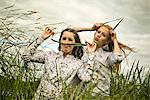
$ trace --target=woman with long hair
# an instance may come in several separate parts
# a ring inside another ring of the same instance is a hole
[[[44,63],[45,65],[45,70],[40,83],[35,94],[34,99],[56,99],[59,94],[61,93],[63,86],[66,86],[73,83],[71,82],[75,80],[74,79],[75,75],[79,75],[79,77],[82,77],[83,75],[79,70],[83,67],[82,72],[84,71],[83,64],[81,60],[80,60],[83,55],[83,47],[81,46],[70,45],[70,44],[81,43],[80,39],[77,33],[72,29],[68,28],[63,30],[61,33],[59,40],[59,46],[58,48],[59,52],[57,53],[51,50],[51,51],[46,52],[37,50],[37,47],[45,40],[49,37],[55,33],[48,27],[46,27],[42,34],[37,38],[35,42],[28,46],[27,50],[24,54],[24,59],[28,62],[35,62]]]
[[[96,93],[100,93],[103,95],[109,95],[110,93],[110,81],[111,75],[117,71],[118,73],[120,63],[123,59],[123,54],[122,49],[125,48],[129,50],[133,50],[131,48],[118,42],[118,40],[116,34],[111,26],[103,24],[104,23],[97,23],[91,28],[76,28],[74,29],[78,32],[85,31],[90,31],[95,30],[94,36],[93,43],[91,43],[87,42],[87,47],[82,58],[82,59],[87,65],[87,69],[91,70],[90,77],[91,75],[91,79],[88,81],[90,81],[97,84],[94,89],[93,92]],[[80,79],[83,80],[85,79]]]

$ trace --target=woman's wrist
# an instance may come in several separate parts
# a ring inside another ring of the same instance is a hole
[[[116,38],[112,40],[114,41],[112,42],[118,42],[117,38]]]

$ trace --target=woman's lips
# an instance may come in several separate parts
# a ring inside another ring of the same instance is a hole
[[[66,48],[70,47],[67,45],[62,46],[65,48]]]
[[[95,37],[95,40],[98,41],[100,39],[97,37]]]

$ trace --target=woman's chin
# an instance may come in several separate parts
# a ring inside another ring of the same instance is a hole
[[[94,40],[94,43],[98,44],[99,42],[100,41]]]
[[[64,55],[65,54],[69,54],[70,52],[67,50],[63,50]]]

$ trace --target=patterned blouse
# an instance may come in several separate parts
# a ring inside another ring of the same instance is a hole
[[[87,63],[87,68],[89,71],[91,77],[90,77],[91,79],[89,81],[91,80],[92,82],[97,84],[98,85],[94,88],[93,92],[98,93],[100,93],[104,95],[109,95],[110,80],[112,69],[112,65],[118,62],[121,62],[123,58],[122,55],[123,54],[116,54],[112,52],[105,51],[101,48],[98,49],[94,52],[90,53],[87,51],[86,50],[82,58],[82,60],[85,62],[83,63]],[[82,80],[84,80],[83,78]],[[87,79],[86,81],[88,81]]]
[[[63,52],[60,51],[57,53],[53,51],[51,51],[44,53],[43,51],[39,51],[35,49],[45,40],[39,37],[35,42],[30,45],[30,47],[28,47],[26,53],[25,51],[24,56],[25,60],[30,62],[31,61],[43,63],[45,63],[45,70],[42,78],[36,93],[34,98],[37,99],[41,99],[39,100],[46,99],[51,99],[57,97],[61,91],[64,85],[65,86],[71,84],[72,84],[74,78],[76,74],[77,74],[79,78],[86,80],[88,79],[89,80],[88,75],[89,75],[84,68],[83,62],[79,59],[76,58],[72,55],[68,55],[65,57],[63,56]],[[82,74],[83,71],[86,74]]]

